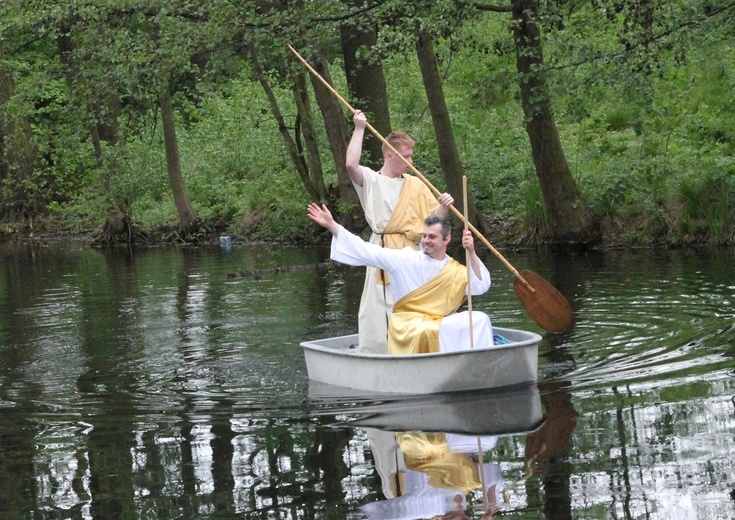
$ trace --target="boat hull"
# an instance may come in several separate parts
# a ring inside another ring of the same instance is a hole
[[[357,335],[352,335],[302,342],[309,379],[337,386],[373,392],[408,394],[424,394],[492,388],[535,382],[537,378],[538,347],[541,337],[537,334],[522,330],[494,327],[494,332],[508,338],[512,343],[487,347],[480,347],[457,352],[405,355],[372,354],[357,352]]]

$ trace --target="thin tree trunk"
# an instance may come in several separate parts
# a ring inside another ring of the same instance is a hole
[[[316,135],[313,124],[308,90],[306,80],[304,74],[298,74],[295,79],[293,89],[294,100],[298,111],[300,123],[300,130],[304,140],[303,146],[299,146],[299,152],[307,166],[309,173],[309,177],[319,197],[319,201],[327,202],[327,192],[324,181],[321,159]],[[298,141],[299,134],[297,130],[296,137]]]
[[[462,208],[464,204],[462,183],[463,169],[456,144],[442,86],[441,78],[437,65],[431,37],[427,32],[421,30],[417,32],[417,54],[437,141],[439,157],[448,191],[455,199]],[[479,216],[471,195],[468,192],[468,212],[470,222],[482,232],[486,232]]]
[[[552,241],[560,243],[583,243],[596,241],[599,237],[593,218],[582,196],[567,164],[554,118],[546,86],[540,28],[538,24],[538,2],[534,0],[517,0],[513,5],[513,17],[516,22],[513,26],[520,91],[526,129],[530,141],[533,159],[542,194]]]
[[[91,102],[82,94],[85,99],[80,100],[77,91],[79,76],[79,65],[73,57],[74,43],[70,35],[71,29],[63,25],[56,40],[61,62],[64,66],[67,85],[72,96],[77,97],[77,102],[93,115],[96,123],[88,128],[95,151],[95,157],[102,176],[103,196],[107,203],[107,219],[103,226],[101,236],[94,242],[100,244],[111,244],[121,239],[128,242],[132,240],[133,231],[130,204],[125,200],[121,201],[111,189],[112,178],[119,173],[119,162],[117,154],[119,147],[119,126],[118,119],[122,111],[121,101],[114,91],[98,92],[99,97]],[[107,147],[103,147],[102,142],[107,143]]]
[[[299,153],[298,146],[289,132],[289,128],[286,124],[275,95],[261,67],[257,53],[252,46],[250,49],[252,67],[255,74],[269,101],[271,112],[278,125],[278,128],[290,157],[298,175],[312,202],[321,202],[319,191],[314,185],[310,177],[308,167],[304,159],[303,155]]]
[[[174,110],[170,93],[166,90],[160,97],[160,105],[168,172],[174,199],[179,218],[180,230],[185,237],[196,231],[198,216],[188,199],[181,171],[179,151],[175,128]]]

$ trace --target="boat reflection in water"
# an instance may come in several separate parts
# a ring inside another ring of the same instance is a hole
[[[385,498],[362,506],[362,513],[372,519],[468,518],[467,495],[475,490],[483,490],[483,518],[491,518],[503,502],[504,483],[499,464],[486,461],[486,454],[495,447],[499,437],[536,432],[544,422],[541,398],[536,384],[505,388],[480,391],[414,396],[404,396],[388,399],[383,395],[373,397],[364,395],[344,396],[345,389],[320,385],[310,386],[311,409],[347,417],[340,423],[365,428]]]

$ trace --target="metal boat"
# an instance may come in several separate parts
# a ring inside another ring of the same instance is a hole
[[[493,388],[537,381],[538,345],[542,337],[532,332],[508,328],[494,327],[494,332],[508,339],[510,343],[484,347],[477,347],[461,351],[406,355],[376,354],[359,352],[357,334],[302,342],[309,379],[315,381],[358,390],[394,394],[425,394]]]

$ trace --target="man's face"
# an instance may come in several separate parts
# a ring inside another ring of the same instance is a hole
[[[405,173],[409,168],[401,158],[392,152],[388,150],[386,159],[391,162],[394,169],[403,173]],[[413,148],[406,146],[396,146],[395,148],[399,153],[404,158],[411,164],[413,164]]]
[[[425,225],[422,237],[422,244],[423,250],[426,255],[438,260],[443,259],[446,253],[446,249],[451,237],[449,234],[446,238],[442,237],[442,226],[439,222],[435,224],[426,226]]]

